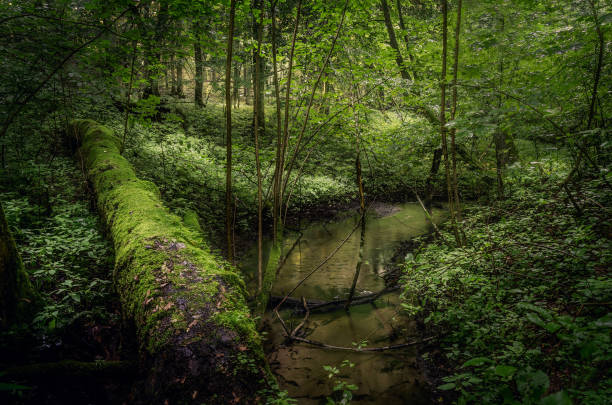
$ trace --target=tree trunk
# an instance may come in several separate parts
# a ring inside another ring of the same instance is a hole
[[[231,102],[231,76],[232,58],[235,12],[236,4],[236,0],[231,0],[230,5],[229,26],[228,31],[227,48],[225,70],[225,97],[226,119],[226,230],[227,252],[227,258],[230,263],[234,263],[233,250],[234,242],[232,228],[232,124],[231,111],[232,107]]]
[[[177,94],[176,85],[176,77],[175,73],[176,69],[175,57],[173,52],[170,56],[170,62],[171,82],[171,92],[172,96]]]
[[[13,324],[20,323],[27,323],[30,317],[34,312],[39,303],[39,298],[32,286],[25,270],[6,220],[2,205],[0,203],[0,325],[4,329]]]
[[[381,7],[383,12],[385,24],[388,33],[389,39],[389,43],[396,55],[396,61],[398,66],[400,70],[401,75],[404,80],[410,80],[410,75],[404,63],[404,61],[399,49],[395,33],[391,19],[390,14],[389,8],[386,0],[380,0]]]
[[[504,62],[503,47],[500,46],[499,72],[498,99],[498,110],[497,127],[494,136],[496,163],[497,193],[500,200],[504,198],[503,170],[505,165],[505,160],[504,156],[506,147],[506,143],[505,134],[501,128],[501,118],[499,117],[503,103],[503,96],[501,90],[503,84]],[[500,33],[504,33],[504,19],[502,15],[500,22]]]
[[[183,84],[183,62],[181,58],[177,58],[176,65],[176,73],[177,77],[176,86],[176,91],[177,97],[182,98],[184,97]]]
[[[462,0],[458,0],[457,5],[457,20],[455,30],[455,38],[453,70],[452,93],[452,99],[451,120],[454,121],[456,116],[457,102],[458,95],[457,94],[458,70],[460,43],[461,17],[462,7]],[[457,221],[461,221],[461,208],[458,191],[457,173],[456,160],[457,162],[456,133],[456,127],[454,126],[450,129],[451,139],[452,178],[452,192],[454,212]],[[458,239],[456,243],[460,246],[464,245],[462,239]]]
[[[437,148],[433,150],[432,163],[429,174],[426,180],[425,185],[425,200],[424,204],[426,209],[430,210],[433,202],[434,187],[433,182],[438,173],[442,155],[442,148]]]
[[[139,401],[146,403],[194,403],[227,404],[239,397],[246,403],[256,403],[256,392],[265,387],[267,374],[261,343],[245,301],[242,278],[236,269],[221,262],[208,248],[201,234],[187,227],[180,218],[170,213],[160,200],[159,190],[152,183],[138,179],[131,164],[119,154],[120,140],[108,129],[88,120],[80,120],[73,122],[67,133],[74,136],[81,145],[80,150],[85,172],[95,193],[100,216],[109,229],[115,253],[114,284],[120,298],[123,314],[134,323],[138,342],[141,370],[146,377],[145,388]]]
[[[264,79],[265,71],[264,73],[265,64],[260,52],[253,50],[253,62],[255,74],[253,77],[253,90],[258,93],[254,95],[254,111],[259,115],[257,117],[260,127],[265,129],[264,91],[265,82]],[[253,9],[259,9],[261,13],[259,21],[255,16],[253,19],[253,38],[256,43],[261,41],[263,34],[263,26],[264,0],[253,0],[252,5]]]
[[[441,89],[440,120],[440,129],[443,157],[444,155],[445,174],[450,215],[455,239],[460,245],[460,239],[457,228],[455,215],[454,202],[450,169],[451,164],[450,162],[447,144],[446,111],[446,86],[447,58],[448,48],[447,43],[448,9],[447,0],[442,0],[442,15],[443,19],[442,26],[442,58]]]
[[[600,25],[596,7],[593,0],[589,0],[594,20],[596,32],[598,37],[598,48],[599,48],[596,66],[594,76],[592,95],[589,110],[587,129],[591,129],[591,125],[593,120],[595,109],[595,103],[597,99],[597,95],[603,62],[605,43],[603,33]]]
[[[360,160],[360,147],[359,124],[357,113],[353,104],[353,111],[355,118],[356,142],[356,159],[355,163],[356,173],[356,179],[360,201],[361,225],[360,241],[358,259],[353,280],[349,293],[349,295],[344,307],[346,311],[350,307],[355,291],[363,261],[363,253],[365,241],[366,223],[366,211],[364,191],[362,177],[362,170]]]
[[[301,11],[302,0],[299,0],[297,7],[296,21],[295,23],[289,59],[287,78],[284,112],[283,133],[282,147],[280,159],[280,168],[281,176],[284,176],[284,165],[286,153],[288,145],[288,136],[289,138],[288,129],[289,117],[290,97],[292,73],[295,46]],[[279,186],[280,188],[279,192],[280,202],[280,208],[282,211],[282,204],[284,196],[284,187],[282,181]],[[280,221],[283,224],[283,219],[281,214]]]
[[[404,21],[402,12],[401,7],[401,0],[396,0],[396,4],[398,11],[398,15],[400,28],[404,33],[404,40],[407,54],[408,54],[410,61],[412,65],[410,71],[412,75],[413,80],[418,80],[417,74],[413,65],[415,61],[415,59],[410,49],[410,42],[409,38]]]
[[[259,146],[259,141],[260,127],[263,123],[260,109],[262,108],[261,99],[263,93],[261,89],[263,82],[261,79],[262,74],[260,61],[261,59],[262,27],[261,29],[264,10],[264,1],[259,1],[260,11],[260,21],[254,22],[260,28],[256,29],[257,35],[257,48],[255,51],[255,57],[254,94],[255,98],[254,103],[254,130],[255,152],[257,187],[258,215],[258,237],[257,241],[258,259],[257,269],[258,271],[258,283],[257,294],[261,293],[263,284],[263,236],[262,217],[263,213],[262,190],[262,179],[260,163]]]
[[[195,28],[196,32],[195,35],[194,50],[195,72],[195,79],[194,100],[196,105],[200,107],[203,106],[203,66],[202,53],[200,41],[199,28],[197,25]]]
[[[282,137],[282,123],[279,80],[278,76],[276,27],[276,1],[272,4],[271,17],[272,45],[273,67],[273,78],[276,106],[276,129],[277,135],[275,167],[273,189],[273,237],[275,245],[278,241],[278,232],[280,224],[280,186],[282,182],[283,167],[281,161]]]
[[[240,71],[240,67],[237,61],[234,65],[233,70],[233,80],[234,86],[232,92],[233,103],[235,108],[239,108],[239,102],[240,98],[239,93]]]

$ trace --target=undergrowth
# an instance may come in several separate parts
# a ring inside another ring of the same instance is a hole
[[[7,219],[25,266],[36,289],[43,294],[44,305],[34,318],[31,326],[41,335],[60,336],[65,329],[76,323],[106,322],[117,316],[110,309],[114,300],[110,277],[113,260],[112,248],[102,235],[96,214],[90,210],[83,186],[82,176],[70,158],[56,157],[50,163],[36,163],[32,160],[25,161],[13,168],[12,184],[4,184],[0,196]]]
[[[448,245],[439,240],[406,257],[403,309],[423,320],[428,330],[439,335],[442,353],[424,353],[425,361],[443,371],[438,387],[457,403],[552,404],[606,404],[612,397],[612,345],[610,331],[612,324],[612,283],[609,276],[612,259],[610,236],[612,225],[609,211],[612,195],[600,180],[592,180],[563,190],[560,186],[566,172],[559,163],[538,161],[525,165],[517,164],[508,179],[511,190],[504,200],[485,206],[472,204],[465,211],[462,226],[468,238],[467,247],[451,248],[452,233],[443,231]]]

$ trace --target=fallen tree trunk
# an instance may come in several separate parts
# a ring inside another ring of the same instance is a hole
[[[97,361],[87,362],[72,360],[63,360],[58,362],[29,364],[9,368],[4,370],[5,375],[9,378],[25,379],[27,381],[39,379],[43,380],[73,378],[128,378],[136,375],[136,365],[129,361]]]
[[[144,403],[200,403],[217,404],[258,402],[257,391],[265,387],[269,372],[263,353],[260,339],[245,302],[245,285],[237,270],[211,253],[200,233],[186,227],[178,217],[168,212],[160,200],[159,192],[154,184],[138,179],[131,164],[119,154],[120,141],[109,129],[89,120],[76,120],[69,125],[68,134],[76,141],[84,171],[94,190],[99,213],[107,226],[115,249],[114,284],[119,294],[124,317],[134,321],[139,347],[140,367],[146,375],[145,390],[137,398]]]

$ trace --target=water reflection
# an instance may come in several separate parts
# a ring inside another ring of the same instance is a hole
[[[266,350],[271,368],[279,380],[279,385],[301,404],[325,404],[325,397],[332,393],[333,383],[323,369],[324,365],[338,366],[345,358],[356,365],[342,371],[346,381],[358,386],[352,404],[430,404],[430,398],[423,389],[422,376],[416,365],[416,348],[388,352],[362,353],[327,350],[300,344],[286,344],[281,326],[274,316],[267,314],[268,336]],[[372,303],[352,307],[349,313],[342,310],[326,313],[312,314],[307,324],[308,338],[338,346],[352,346],[354,342],[367,341],[369,346],[383,346],[400,343],[415,334],[413,324],[399,314],[399,296],[393,293],[384,296]],[[357,286],[357,294],[380,291],[385,287],[383,277],[388,263],[400,242],[431,231],[431,226],[418,204],[402,204],[392,215],[377,218],[374,212],[368,215],[364,248],[364,261]],[[307,227],[281,271],[272,289],[272,295],[284,295],[335,250],[357,224],[358,214],[332,223],[315,223]],[[360,231],[359,226],[338,252],[319,270],[294,292],[292,296],[326,300],[346,296],[351,285],[359,254]],[[302,320],[301,315],[295,316],[287,309],[280,313],[291,329]],[[256,257],[254,253],[242,266],[243,270],[256,268]],[[297,239],[297,235],[289,235],[284,242],[283,250],[288,251]],[[439,221],[443,216],[443,210],[434,210],[434,220]]]

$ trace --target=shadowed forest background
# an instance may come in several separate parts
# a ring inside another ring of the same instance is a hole
[[[611,160],[612,4],[602,0],[159,0],[96,0],[0,1],[0,401],[13,404],[183,404],[267,403],[272,404],[609,404],[612,400]]]

